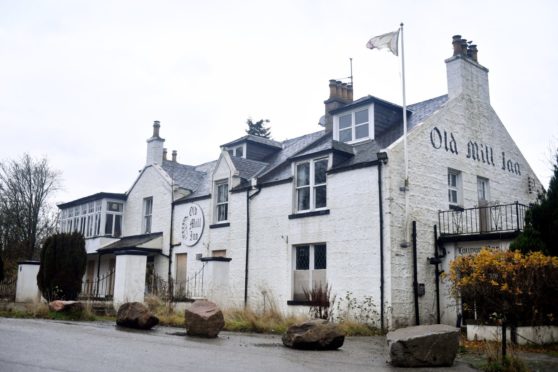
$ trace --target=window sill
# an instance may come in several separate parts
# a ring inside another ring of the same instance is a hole
[[[320,210],[305,212],[298,213],[292,214],[287,217],[290,219],[294,219],[310,217],[316,216],[329,215],[331,210],[327,209],[323,209],[325,210]]]
[[[229,227],[230,225],[230,223],[228,222],[224,223],[218,223],[210,225],[209,228],[212,229],[218,228]]]

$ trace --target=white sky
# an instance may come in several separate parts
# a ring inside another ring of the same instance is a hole
[[[279,141],[321,129],[316,125],[324,110],[323,102],[328,96],[328,79],[349,77],[349,57],[353,58],[355,98],[370,94],[401,105],[400,61],[387,51],[371,51],[364,47],[370,37],[397,29],[400,22],[405,22],[405,44],[407,103],[413,103],[448,93],[444,60],[452,55],[451,36],[459,33],[479,46],[479,62],[488,68],[492,105],[545,187],[551,177],[550,148],[558,144],[558,119],[555,110],[558,94],[557,1],[410,1],[313,1],[309,0],[253,1],[108,1],[0,0],[0,159],[15,158],[26,152],[36,157],[47,156],[52,167],[62,171],[64,189],[55,197],[56,201],[67,201],[101,191],[125,193],[145,163],[146,139],[151,136],[153,120],[161,120],[161,134],[170,153],[175,148],[181,163],[198,164],[218,158],[220,145],[244,135],[246,118],[270,118],[273,138]]]

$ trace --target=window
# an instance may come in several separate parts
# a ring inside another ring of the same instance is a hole
[[[489,180],[485,178],[481,177],[477,177],[477,186],[479,205],[483,202],[487,202],[490,200],[489,185]]]
[[[369,122],[369,107],[341,115],[338,118],[338,128],[337,139],[342,142],[352,142],[369,138],[370,137]]]
[[[220,182],[216,184],[216,191],[217,195],[216,204],[216,210],[217,222],[224,222],[228,220],[228,199],[229,195],[228,188],[228,182]]]
[[[303,245],[294,247],[293,293],[293,300],[298,301],[305,301],[306,299],[304,292],[321,287],[325,289],[326,281],[327,256],[325,244],[316,244],[312,245]]]
[[[105,216],[105,235],[109,235],[115,237],[120,237],[122,228],[122,218],[123,204],[115,202],[108,201],[106,206],[107,212]],[[100,220],[95,222],[96,225],[100,223]]]
[[[101,235],[101,224],[102,200],[91,202],[76,207],[72,207],[61,211],[60,218],[60,231],[69,233],[75,231],[82,233],[85,238],[95,237]],[[120,236],[123,203],[111,202],[115,205],[112,209],[107,208],[108,211],[114,211],[110,214],[118,214],[118,217],[114,216],[105,218],[105,234],[113,235],[114,230]],[[115,221],[117,225],[114,227]]]
[[[228,152],[230,156],[239,157],[244,157],[244,145],[242,145],[237,147],[229,149]]]
[[[461,172],[452,169],[448,169],[448,199],[450,207],[455,206],[459,206],[461,203]]]
[[[328,159],[325,158],[304,162],[296,164],[296,180],[295,184],[296,192],[296,211],[300,212],[323,208],[327,206],[327,198],[326,175],[328,163]]]
[[[147,197],[149,198],[144,198],[143,203],[143,229],[142,229],[145,234],[151,233],[152,223],[153,198],[151,197]]]

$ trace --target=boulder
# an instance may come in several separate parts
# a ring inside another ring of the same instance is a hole
[[[339,348],[344,344],[345,333],[341,330],[337,324],[328,322],[327,320],[317,319],[293,325],[289,327],[282,337],[283,344],[288,347],[296,349],[309,350],[334,350]]]
[[[143,304],[138,302],[129,302],[121,305],[118,310],[116,322],[118,326],[146,330],[150,329],[159,323],[159,319],[151,313],[147,307]]]
[[[185,310],[185,325],[188,335],[212,338],[216,338],[225,325],[223,313],[215,303],[205,300],[196,300],[191,306]]]
[[[426,325],[404,328],[391,332],[387,333],[388,357],[388,362],[394,366],[403,367],[452,366],[458,350],[460,330],[457,328],[445,325],[437,324],[435,325]]]
[[[78,301],[72,301],[54,300],[56,301],[51,301],[48,305],[50,311],[61,312],[80,312],[84,310],[84,308],[83,303],[82,303]]]

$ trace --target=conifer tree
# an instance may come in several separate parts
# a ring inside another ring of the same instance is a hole
[[[271,128],[269,127],[265,127],[263,123],[267,123],[271,122],[267,119],[261,119],[256,122],[253,122],[251,118],[248,118],[246,122],[248,128],[246,131],[247,134],[253,135],[269,139],[271,138]]]

